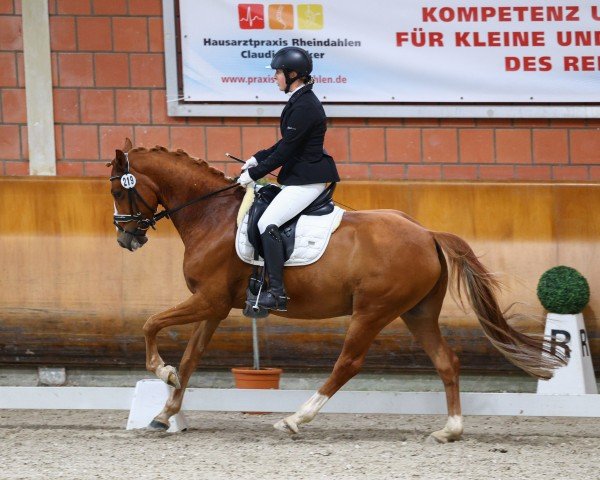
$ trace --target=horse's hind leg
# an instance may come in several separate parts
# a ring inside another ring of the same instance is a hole
[[[431,434],[432,438],[442,443],[460,439],[463,431],[463,425],[460,402],[459,381],[459,372],[460,364],[457,356],[447,344],[441,334],[438,323],[438,319],[445,292],[445,280],[443,277],[426,298],[415,307],[401,316],[416,340],[420,342],[425,351],[432,361],[438,373],[444,384],[447,402],[448,414],[448,419],[444,428]]]
[[[334,367],[332,374],[318,391],[308,401],[303,404],[297,412],[276,423],[274,427],[279,430],[293,434],[298,432],[298,426],[311,421],[330,398],[346,383],[359,372],[369,348],[373,340],[383,327],[392,321],[396,315],[357,314],[355,313],[352,317],[345,339],[342,351]]]
[[[152,428],[168,430],[169,426],[169,418],[176,414],[180,411],[185,390],[189,380],[213,335],[220,323],[220,320],[209,320],[204,322],[199,322],[195,327],[182,358],[179,369],[179,377],[182,388],[172,389],[169,397],[163,409],[152,421],[149,426]]]

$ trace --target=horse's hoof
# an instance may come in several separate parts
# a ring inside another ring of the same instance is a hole
[[[175,368],[174,371],[170,372],[168,378],[167,384],[175,388],[176,389],[181,389],[181,385],[177,370]]]
[[[148,426],[149,429],[160,431],[166,431],[169,429],[169,425],[159,421],[155,419],[154,418]]]
[[[286,419],[283,419],[274,424],[274,428],[280,431],[287,433],[291,435],[297,434],[299,431],[298,426],[293,422]]]
[[[426,442],[431,443],[446,444],[460,439],[460,435],[455,435],[444,430],[439,430],[431,433]]]
[[[159,366],[156,371],[156,375],[167,384],[177,389],[181,389],[181,384],[179,378],[178,373],[176,368],[172,366]]]
[[[433,433],[432,433],[426,438],[425,443],[428,444],[432,445],[439,444],[443,444],[447,443],[447,439],[446,441],[443,436],[437,436],[436,434],[437,432]]]

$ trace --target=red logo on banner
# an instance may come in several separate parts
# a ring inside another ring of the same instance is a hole
[[[261,4],[238,4],[239,25],[241,29],[264,29],[264,6]]]

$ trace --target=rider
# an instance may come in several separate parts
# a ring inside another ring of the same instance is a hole
[[[287,297],[283,282],[284,250],[279,228],[283,224],[294,217],[315,200],[326,189],[326,183],[340,181],[333,158],[325,153],[323,146],[327,123],[325,112],[317,96],[313,93],[312,60],[308,52],[300,47],[284,47],[274,55],[270,67],[275,70],[274,78],[280,90],[291,95],[281,114],[280,121],[281,139],[271,147],[260,151],[245,162],[238,184],[246,185],[263,177],[277,168],[282,167],[276,180],[283,186],[281,192],[277,195],[259,220],[258,225],[264,252],[265,267],[269,278],[269,289],[260,293],[258,305],[267,309],[283,311],[287,310]]]

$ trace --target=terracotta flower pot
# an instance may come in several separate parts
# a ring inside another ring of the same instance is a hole
[[[283,370],[279,368],[262,368],[258,370],[248,367],[231,368],[234,376],[235,384],[236,388],[243,389],[279,389],[280,376]]]
[[[264,368],[257,370],[250,367],[231,368],[234,376],[235,384],[236,388],[243,389],[279,389],[279,382],[282,369],[278,368]],[[244,412],[242,413],[255,414],[265,414],[271,412]]]

